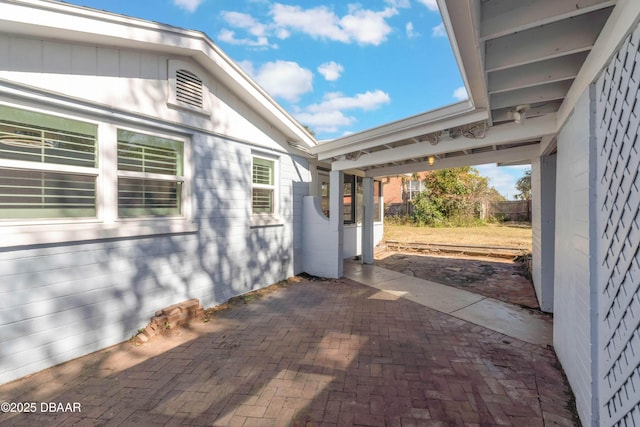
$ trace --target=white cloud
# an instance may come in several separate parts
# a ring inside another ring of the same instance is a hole
[[[489,185],[495,188],[497,191],[508,199],[512,199],[519,193],[515,186],[518,179],[523,176],[526,170],[530,169],[530,165],[510,166],[503,166],[499,167],[494,164],[483,165],[475,166],[481,175],[489,178]]]
[[[294,6],[275,3],[270,11],[276,28],[300,32],[315,38],[326,39],[339,42],[378,45],[385,41],[392,29],[386,21],[386,19],[399,13],[395,8],[388,8],[379,12],[363,9],[358,5],[351,5],[349,13],[341,18],[326,6],[320,6],[309,9],[304,9],[299,6]]]
[[[452,96],[457,100],[460,101],[467,100],[468,98],[468,94],[466,88],[462,86],[455,89]]]
[[[342,73],[344,70],[343,66],[333,61],[321,64],[318,68],[318,72],[328,81],[335,81],[340,78]]]
[[[229,44],[242,45],[254,47],[277,47],[277,45],[273,45],[269,43],[267,37],[259,37],[255,39],[243,38],[236,38],[236,32],[226,29],[224,29],[219,32],[218,36],[218,40],[229,43]]]
[[[243,67],[246,71],[253,75],[256,81],[273,97],[278,97],[291,102],[297,102],[302,94],[312,91],[313,73],[309,70],[302,67],[295,62],[283,61],[278,61],[264,63],[257,71],[253,71],[253,67],[244,62]]]
[[[391,100],[388,94],[380,90],[373,90],[351,96],[346,96],[338,92],[329,93],[325,95],[323,101],[316,104],[311,104],[295,115],[300,122],[310,126],[317,132],[329,132],[334,133],[339,131],[340,127],[349,126],[356,122],[355,118],[345,114],[345,110],[356,110],[370,111],[390,102]]]
[[[391,7],[400,8],[410,8],[411,6],[410,1],[408,0],[386,0],[386,3],[390,5]]]
[[[444,23],[440,23],[440,24],[432,28],[432,36],[435,37],[447,37],[446,28],[445,30]]]
[[[438,12],[439,10],[439,8],[436,0],[418,0],[419,2],[420,3],[427,7],[430,11]]]
[[[230,25],[235,27],[244,29],[253,35],[258,37],[266,35],[266,26],[257,21],[250,15],[242,13],[230,11],[226,11],[222,13],[222,18]]]
[[[204,0],[173,0],[173,3],[177,6],[188,11],[189,12],[194,12],[199,6],[202,2]]]
[[[414,38],[418,36],[419,35],[416,31],[415,33],[414,27],[412,22],[408,22],[405,27],[405,31],[408,38]]]
[[[306,111],[317,113],[337,110],[358,109],[368,111],[376,109],[385,104],[389,103],[391,100],[388,94],[380,90],[369,91],[350,97],[337,92],[327,93],[321,103],[309,105]]]

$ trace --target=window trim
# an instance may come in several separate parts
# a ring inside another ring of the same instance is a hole
[[[198,227],[193,221],[193,199],[192,192],[193,174],[192,151],[193,137],[185,133],[170,133],[165,130],[157,132],[156,127],[143,125],[132,127],[108,118],[97,119],[93,116],[67,113],[46,108],[34,107],[29,105],[0,102],[2,106],[78,121],[97,126],[97,148],[98,164],[96,168],[52,164],[42,165],[38,163],[18,160],[0,159],[0,168],[7,168],[88,174],[96,177],[96,216],[79,218],[0,219],[0,248],[87,241],[165,234],[186,233],[197,231]],[[117,218],[117,129],[121,129],[181,141],[183,145],[183,163],[182,212],[179,216]]]
[[[249,206],[251,217],[251,227],[258,227],[283,225],[282,217],[280,214],[280,160],[280,156],[272,155],[257,151],[251,151],[251,164],[249,178],[251,184],[249,201]],[[273,189],[273,213],[253,213],[253,188]],[[256,158],[273,162],[273,185],[269,186],[262,184],[253,184],[253,165]]]

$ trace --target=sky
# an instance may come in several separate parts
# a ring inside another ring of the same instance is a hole
[[[204,32],[298,121],[312,129],[318,140],[328,140],[378,126],[466,99],[467,95],[435,0],[368,0],[364,2],[303,0],[71,0],[71,3]],[[515,182],[529,166],[503,167],[484,165],[477,168],[501,194],[510,199],[516,194]]]

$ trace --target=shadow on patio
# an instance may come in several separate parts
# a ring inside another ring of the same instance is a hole
[[[81,413],[0,414],[1,425],[67,424],[148,425],[396,425],[461,425],[471,423],[486,425],[573,425],[569,391],[552,349],[518,340],[347,279],[293,283],[262,298],[218,312],[208,323],[200,322],[169,337],[158,338],[139,348],[127,342],[0,387],[0,401],[37,402],[39,412],[41,402],[81,402]]]

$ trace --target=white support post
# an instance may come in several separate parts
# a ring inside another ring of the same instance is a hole
[[[533,242],[532,277],[541,310],[545,312],[553,312],[554,301],[555,227],[555,211],[556,155],[541,157],[532,161],[532,175],[531,179],[532,189],[532,220]]]
[[[334,277],[339,278],[343,276],[343,257],[344,235],[344,174],[340,171],[330,171],[330,229],[332,237],[331,243],[334,247],[335,251],[331,262],[336,264],[333,269],[335,273]]]
[[[373,225],[374,219],[374,179],[366,176],[363,180],[363,198],[362,233],[362,264],[373,264],[374,260],[374,229]]]

